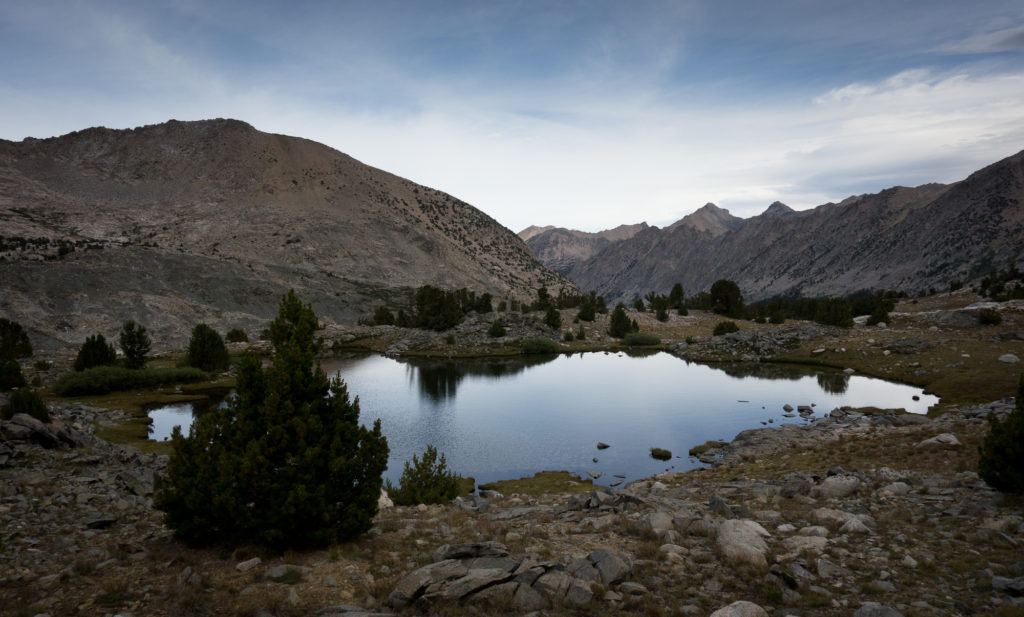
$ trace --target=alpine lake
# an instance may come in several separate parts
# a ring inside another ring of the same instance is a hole
[[[906,409],[909,413],[924,413],[940,400],[914,387],[828,369],[778,364],[695,364],[666,353],[597,352],[584,354],[475,359],[395,359],[377,355],[352,355],[322,360],[323,370],[346,381],[350,397],[359,396],[361,422],[369,426],[379,417],[391,451],[386,477],[397,483],[405,463],[432,445],[445,455],[449,469],[482,483],[527,477],[544,470],[564,470],[583,477],[600,474],[597,484],[636,480],[668,471],[680,471],[705,466],[687,451],[709,440],[729,441],[743,430],[790,423],[806,423],[840,406]],[[223,402],[229,391],[205,403],[164,405],[150,410],[152,440],[166,440],[176,424],[186,431],[194,415]],[[814,415],[805,417],[783,411],[784,405],[813,407]],[[665,462],[650,457],[652,446],[673,452]],[[610,447],[598,450],[599,441]]]

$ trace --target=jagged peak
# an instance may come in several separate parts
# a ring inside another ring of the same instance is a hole
[[[762,216],[775,217],[779,217],[794,213],[796,211],[780,201],[774,201],[762,214]]]

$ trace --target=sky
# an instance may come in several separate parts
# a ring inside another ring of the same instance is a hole
[[[756,216],[776,200],[800,210],[893,186],[955,181],[1024,148],[1024,4],[1018,0],[895,0],[653,1],[638,0],[318,1],[0,0],[0,139],[46,138],[89,127],[129,128],[177,119],[237,118],[265,131],[317,140],[366,163],[466,200],[515,232],[531,225],[553,225],[592,231],[643,221],[664,227],[711,201],[738,216]]]

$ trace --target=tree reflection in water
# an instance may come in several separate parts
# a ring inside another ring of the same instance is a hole
[[[459,383],[468,376],[488,378],[497,380],[520,373],[531,367],[540,365],[553,361],[558,355],[532,355],[503,359],[488,359],[484,361],[477,359],[449,360],[423,359],[419,358],[398,360],[407,365],[407,374],[416,378],[421,394],[435,403],[441,403],[455,398]]]

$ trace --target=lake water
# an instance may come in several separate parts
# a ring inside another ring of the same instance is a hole
[[[799,418],[784,418],[783,405],[815,405],[816,417],[842,405],[905,409],[922,414],[939,400],[917,388],[866,377],[793,366],[748,364],[709,366],[687,362],[669,354],[588,353],[569,356],[499,360],[403,360],[363,355],[326,360],[323,365],[328,374],[338,374],[347,382],[350,396],[359,395],[362,422],[369,425],[379,417],[391,450],[387,477],[397,482],[405,462],[431,444],[446,455],[449,467],[465,476],[475,477],[478,483],[529,476],[541,470],[567,470],[584,476],[587,471],[601,472],[600,485],[615,481],[614,474],[625,474],[627,481],[673,470],[686,470],[702,465],[686,456],[689,449],[710,439],[729,441],[739,432],[772,420],[774,424],[805,422]],[[153,410],[155,440],[165,438],[174,424],[188,425],[193,411],[187,403]],[[671,461],[657,461],[648,456],[651,446],[672,450]],[[610,449],[596,450],[598,441],[610,444]]]

